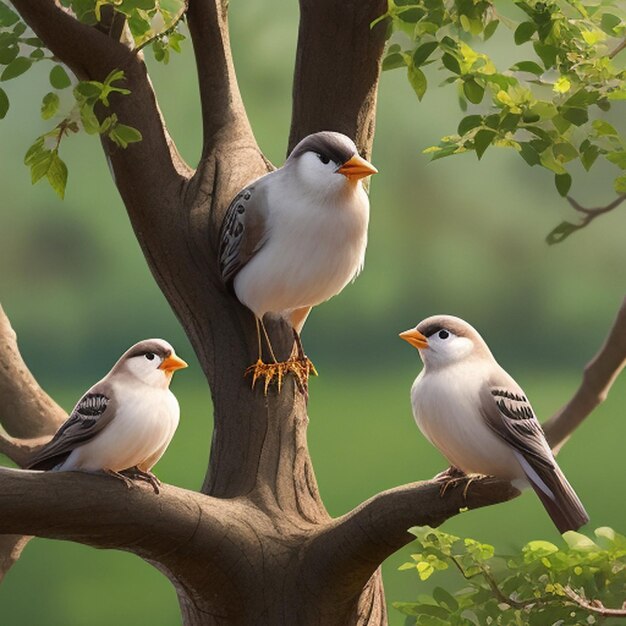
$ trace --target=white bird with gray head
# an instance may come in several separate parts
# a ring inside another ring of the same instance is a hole
[[[481,336],[470,324],[459,318],[446,315],[437,315],[423,320],[413,329],[400,333],[401,337],[418,349],[424,367],[412,386],[411,398],[414,417],[421,431],[443,454],[454,468],[466,474],[490,475],[510,481],[517,487],[532,486],[560,532],[577,529],[589,520],[583,505],[561,471],[545,438],[543,431],[525,394],[512,377],[498,364]]]
[[[342,133],[320,132],[308,136],[295,147],[282,167],[258,179],[238,194],[227,211],[221,230],[219,260],[222,277],[225,283],[232,287],[237,298],[253,312],[257,321],[259,360],[249,370],[253,375],[253,386],[257,376],[265,376],[266,387],[275,376],[280,384],[283,374],[291,370],[301,382],[313,368],[302,352],[299,335],[311,308],[339,293],[362,269],[366,250],[369,215],[369,200],[361,180],[377,171],[371,164],[359,156],[354,142]],[[293,327],[300,358],[277,363],[262,321],[265,314],[282,317]],[[262,363],[260,327],[263,329],[274,363]]]
[[[78,470],[91,472],[102,471],[122,479],[130,486],[129,478],[119,473],[127,470],[131,477],[149,482],[157,493],[160,482],[150,471],[164,453],[172,438],[179,422],[179,403],[169,388],[173,372],[188,365],[175,354],[171,344],[161,339],[149,339],[138,343],[125,352],[106,376],[88,390],[75,407],[67,421],[62,425],[51,441],[32,458],[29,465],[30,469],[65,471]]]

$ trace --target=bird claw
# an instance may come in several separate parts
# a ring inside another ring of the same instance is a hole
[[[467,475],[459,469],[451,465],[450,467],[436,475],[433,479],[443,483],[440,489],[440,497],[443,498],[447,490],[452,486],[467,479]],[[467,485],[464,490],[464,499],[466,495]]]
[[[276,380],[277,387],[279,394],[282,388],[283,380],[288,373],[292,373],[295,379],[299,390],[306,395],[308,387],[308,379],[310,375],[318,375],[317,371],[308,357],[291,358],[287,361],[272,363],[265,363],[260,359],[245,370],[244,376],[252,375],[252,389],[254,389],[257,381],[260,377],[264,379],[264,395],[267,396],[268,390],[271,383]]]
[[[125,471],[125,474],[131,479],[140,480],[146,482],[151,485],[155,493],[159,495],[160,491],[161,482],[152,472],[148,472],[141,470],[136,466]]]
[[[434,477],[435,480],[444,482],[440,488],[440,497],[443,498],[447,490],[459,483],[465,482],[465,485],[463,489],[463,498],[466,502],[469,487],[475,480],[483,478],[483,476],[478,474],[470,475],[465,474],[463,471],[453,466],[441,472]]]

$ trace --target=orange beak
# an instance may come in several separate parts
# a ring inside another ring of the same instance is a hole
[[[174,371],[188,367],[188,365],[186,362],[175,355],[172,354],[164,359],[159,368],[167,373],[173,373]]]
[[[370,163],[357,154],[356,154],[338,168],[337,172],[342,174],[348,178],[348,180],[357,180],[377,173],[379,171]]]
[[[399,337],[406,341],[416,348],[419,349],[423,349],[428,348],[428,341],[426,337],[416,329],[410,329],[399,334]]]

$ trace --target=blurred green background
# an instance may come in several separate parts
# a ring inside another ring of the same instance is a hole
[[[309,442],[322,495],[332,515],[340,515],[380,490],[434,475],[446,466],[442,458],[418,433],[409,410],[409,388],[420,367],[418,355],[396,335],[429,314],[446,312],[462,316],[479,328],[498,358],[525,389],[542,419],[558,409],[576,389],[583,367],[601,343],[626,290],[625,208],[608,214],[561,245],[549,248],[543,241],[549,231],[572,212],[556,194],[550,174],[528,166],[511,151],[489,149],[480,164],[468,154],[431,163],[420,151],[454,130],[461,116],[452,87],[438,88],[435,75],[425,101],[419,105],[402,71],[383,75],[373,161],[380,170],[371,187],[372,216],[366,270],[340,297],[318,308],[308,321],[303,340],[322,376],[311,382]],[[42,67],[8,86],[13,108],[1,124],[0,299],[17,330],[24,357],[41,384],[68,410],[87,387],[106,372],[125,348],[150,335],[166,337],[194,367],[177,375],[173,387],[181,403],[182,417],[177,436],[156,471],[163,480],[195,490],[201,485],[208,458],[212,417],[208,390],[183,333],[149,273],[107,169],[97,139],[73,136],[61,149],[71,172],[64,203],[43,183],[32,187],[21,157],[35,137],[48,128],[37,116],[49,69]],[[175,593],[160,573],[133,556],[35,539],[0,588],[1,625],[98,626],[137,624],[168,626],[180,623]],[[279,165],[284,160],[290,117],[291,77],[297,31],[297,6],[272,0],[231,2],[232,43],[240,84],[257,139],[269,158]],[[622,377],[609,398],[580,429],[558,459],[591,514],[590,528],[607,525],[626,532],[623,449],[626,436],[626,385]],[[446,531],[477,538],[503,549],[537,538],[559,541],[558,535],[535,497],[529,492],[511,503],[461,515],[445,524]],[[154,67],[153,77],[165,117],[182,154],[193,165],[199,156],[201,133],[195,71],[189,46],[166,67]],[[414,574],[396,571],[411,550],[407,549],[390,557],[384,566],[387,600],[411,600],[423,590]],[[611,172],[576,172],[572,194],[584,204],[602,204],[612,199]],[[502,65],[518,60],[498,40]],[[391,626],[402,624],[402,615],[390,609]]]

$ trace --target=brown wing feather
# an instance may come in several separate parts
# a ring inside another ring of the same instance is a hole
[[[32,458],[28,466],[31,469],[51,469],[63,461],[73,449],[87,442],[103,429],[112,419],[115,414],[115,402],[111,399],[112,393],[103,385],[92,387],[78,402],[68,419],[59,429],[51,441]]]
[[[583,505],[557,464],[546,440],[542,429],[527,398],[517,385],[512,386],[507,380],[507,384],[498,384],[486,385],[481,394],[481,412],[488,426],[512,447],[531,485],[539,497],[546,510],[561,533],[570,530],[576,530],[590,520]]]
[[[220,232],[219,265],[223,283],[229,285],[237,274],[263,245],[267,238],[264,198],[265,194],[262,186],[256,183],[241,191],[235,198],[227,210]]]

